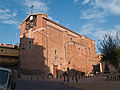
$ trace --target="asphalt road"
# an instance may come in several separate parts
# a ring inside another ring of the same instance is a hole
[[[24,80],[19,80],[17,84],[17,86],[16,90],[82,90],[82,89],[67,87],[62,84],[62,83],[55,81],[32,81],[28,80],[30,81]]]

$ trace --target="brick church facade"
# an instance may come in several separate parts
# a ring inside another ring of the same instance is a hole
[[[20,56],[21,70],[36,71],[41,73],[42,74],[46,74],[49,72],[50,72],[54,75],[56,75],[56,70],[65,71],[67,70],[67,67],[69,67],[69,69],[73,69],[84,72],[92,72],[93,68],[92,65],[96,65],[97,63],[97,58],[96,60],[97,54],[95,48],[95,41],[90,39],[84,35],[80,35],[77,33],[55,22],[49,19],[47,15],[42,13],[38,13],[36,14],[32,14],[30,15],[21,23],[20,28]]]

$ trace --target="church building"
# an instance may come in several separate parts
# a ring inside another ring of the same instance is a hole
[[[84,35],[81,35],[59,24],[49,19],[47,15],[43,13],[38,13],[34,14],[31,14],[21,23],[20,28],[20,63],[21,67],[20,67],[22,71],[38,72],[42,74],[48,74],[49,72],[56,76],[57,71],[66,71],[69,66],[69,69],[74,69],[78,71],[85,72],[92,72],[93,68],[94,67],[92,66],[97,64],[97,58],[96,60],[97,55],[95,47],[95,41],[91,39]]]

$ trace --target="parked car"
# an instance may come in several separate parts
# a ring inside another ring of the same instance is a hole
[[[8,69],[4,68],[0,68],[0,90],[15,90],[16,86],[17,78],[18,74],[17,76],[17,71],[15,70]]]

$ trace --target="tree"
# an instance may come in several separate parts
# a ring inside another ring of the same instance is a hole
[[[101,61],[104,62],[105,62],[105,66],[106,72],[108,69],[108,64],[109,64],[113,65],[117,70],[119,67],[120,53],[119,40],[120,42],[118,34],[116,32],[116,36],[113,37],[109,32],[107,35],[106,33],[103,37],[103,39],[98,45],[98,49],[100,52],[102,56]]]
[[[117,62],[115,62],[119,64],[117,64],[116,65],[115,67],[118,72],[120,72],[120,67],[119,69],[120,57],[120,46],[119,46],[114,50],[116,54]]]

